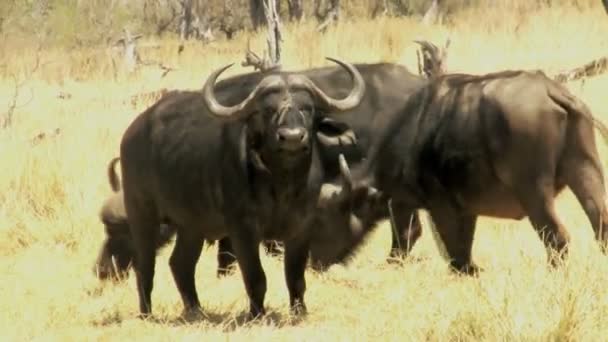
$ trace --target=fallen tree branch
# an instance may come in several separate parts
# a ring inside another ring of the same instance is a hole
[[[250,66],[254,68],[254,70],[258,70],[263,73],[280,68],[280,65],[274,65],[271,61],[266,58],[261,57],[251,50],[250,46],[250,42],[248,39],[247,45],[247,49],[245,55],[245,60],[241,64],[241,66],[246,67]]]
[[[604,73],[608,70],[608,57],[601,57],[603,58],[596,59],[583,65],[583,66],[571,69],[572,70],[563,71],[553,76],[553,79],[557,81],[562,83],[577,80],[585,77],[589,77],[597,75]]]

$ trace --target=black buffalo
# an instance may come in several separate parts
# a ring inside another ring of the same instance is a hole
[[[368,155],[372,139],[377,132],[381,132],[395,113],[404,106],[410,95],[429,81],[412,73],[402,65],[390,63],[375,63],[371,64],[354,64],[366,82],[366,91],[359,106],[343,113],[339,118],[325,118],[319,122],[318,130],[324,134],[318,133],[320,155],[327,182],[339,175],[338,155],[343,153],[350,166],[357,165]],[[421,222],[415,210],[400,202],[392,203],[394,224],[392,234],[391,257],[407,256],[421,235]],[[319,225],[320,229],[315,235],[316,239],[311,245],[310,257],[314,267],[320,271],[332,264],[344,261],[353,251],[348,239],[336,241],[322,238],[323,234],[336,234],[323,225]],[[342,97],[348,94],[351,82],[348,76],[337,67],[321,67],[301,71],[331,97]],[[216,95],[225,102],[241,101],[246,95],[265,75],[259,73],[249,73],[228,78],[219,82],[216,87]],[[219,273],[224,272],[235,260],[229,237],[220,241],[218,253]],[[385,209],[383,219],[389,218],[389,211]],[[235,92],[237,88],[241,93]]]
[[[234,250],[250,301],[250,313],[253,317],[264,313],[266,278],[259,259],[258,246],[261,239],[275,239],[285,242],[285,270],[291,308],[296,312],[306,312],[303,296],[305,290],[304,269],[307,261],[311,214],[314,210],[323,176],[315,139],[317,124],[323,113],[338,114],[356,107],[365,93],[365,83],[357,70],[349,64],[335,60],[353,79],[353,88],[343,100],[336,100],[327,95],[305,76],[297,73],[274,72],[264,76],[244,100],[235,104],[222,105],[213,92],[217,76],[231,65],[212,72],[201,92],[184,92],[162,99],[138,116],[125,132],[120,145],[124,201],[135,252],[134,265],[138,286],[140,314],[151,314],[151,298],[158,229],[163,220],[170,221],[177,231],[176,243],[170,259],[170,267],[187,312],[198,311],[200,305],[195,287],[194,270],[205,239],[216,240],[229,237]],[[255,151],[266,170],[260,170],[252,164],[251,151]],[[199,111],[204,106],[209,110]]]
[[[103,201],[99,215],[100,221],[104,224],[105,237],[94,265],[93,272],[101,280],[111,279],[116,280],[123,280],[127,278],[133,261],[134,249],[125,208],[121,183],[116,172],[116,165],[121,158],[117,157],[110,160],[107,170],[109,183],[113,193]],[[170,243],[176,232],[175,227],[168,222],[163,222],[159,227],[157,249],[161,249]],[[218,253],[218,265],[227,265],[233,262],[234,255],[225,253]],[[264,241],[265,250],[269,253],[276,255],[279,251],[275,241]],[[223,244],[230,240],[226,238],[219,241],[221,251],[228,250]],[[227,269],[220,266],[218,270],[218,275],[224,275]],[[210,246],[215,241],[207,241]]]
[[[427,83],[424,79],[413,74],[401,65],[389,63],[355,64],[365,81],[367,88],[360,105],[342,114],[338,120],[325,118],[320,121],[318,127],[319,151],[326,179],[330,180],[338,176],[337,155],[343,153],[350,166],[359,164],[369,152],[371,139],[405,103],[411,93]],[[421,235],[421,226],[419,218],[414,210],[399,203],[393,204],[395,225],[392,234],[391,257],[406,256]],[[343,261],[353,252],[348,238],[337,241],[321,238],[336,233],[327,226],[320,225],[315,239],[311,244],[311,260],[316,270],[321,270],[334,263]],[[345,97],[350,90],[351,82],[349,75],[345,74],[341,68],[332,66],[309,69],[301,71],[331,97]],[[248,73],[221,80],[216,84],[215,93],[219,101],[236,104],[246,98],[265,75],[258,73]],[[226,274],[236,261],[230,240],[227,236],[219,241],[218,256],[218,275]],[[114,255],[122,254],[121,260],[128,260],[132,250],[128,235],[120,234],[121,251],[114,249]],[[102,259],[105,263],[97,263],[97,269],[111,270],[112,265],[110,256]],[[126,216],[119,217],[114,215],[112,220],[121,222],[123,233],[127,231]],[[277,253],[276,242],[265,241],[265,247],[268,252]],[[112,195],[115,208],[125,208],[120,196]],[[261,165],[255,153],[251,153],[251,165]],[[199,105],[198,111],[207,111],[201,100],[190,105]],[[113,239],[107,238],[102,249],[113,243]],[[180,96],[178,92],[169,92],[165,97]],[[169,233],[173,231],[165,227],[164,232]],[[390,213],[385,211],[385,219]],[[110,274],[106,272],[98,275]]]
[[[593,118],[587,106],[564,87],[539,71],[505,71],[479,76],[456,74],[441,76],[419,90],[372,144],[369,158],[357,167],[353,167],[352,185],[344,193],[334,189],[334,200],[325,204],[335,210],[332,225],[354,224],[354,228],[366,231],[382,217],[382,206],[378,206],[379,199],[390,197],[395,202],[404,202],[408,207],[428,209],[454,270],[470,274],[476,273],[478,268],[470,257],[477,216],[517,219],[528,218],[546,246],[553,266],[567,252],[569,235],[555,212],[554,197],[567,186],[572,190],[585,212],[604,251],[608,240],[608,216],[605,185],[593,130],[597,127],[604,138],[608,140],[608,128]]]
[[[120,181],[115,171],[116,164],[120,158],[113,158],[110,162],[107,169],[108,179],[113,192],[103,203],[99,215],[101,221],[104,225],[106,236],[95,263],[94,270],[95,274],[101,279],[120,279],[125,277],[132,263],[134,251],[125,210],[122,191]],[[175,232],[173,228],[165,223],[162,223],[159,227],[157,250],[169,243]]]

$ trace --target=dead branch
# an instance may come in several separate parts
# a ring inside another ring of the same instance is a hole
[[[554,76],[553,79],[557,81],[562,83],[577,80],[582,78],[589,77],[604,73],[608,70],[608,57],[601,57],[603,58],[596,59],[583,65],[583,66],[571,69],[572,70],[563,71]]]
[[[17,109],[23,107],[27,105],[32,101],[34,96],[33,89],[29,87],[30,94],[29,98],[24,102],[20,104],[18,102],[19,97],[22,89],[26,84],[30,77],[27,74],[21,81],[14,72],[11,76],[14,82],[14,91],[10,101],[9,102],[7,110],[4,115],[0,119],[0,128],[4,129],[8,128],[12,125],[15,111]],[[40,55],[42,47],[39,42],[35,55],[35,61],[33,66],[27,73],[30,75],[34,74],[40,67]]]
[[[240,64],[244,67],[252,66],[254,70],[258,70],[263,73],[273,70],[279,69],[279,65],[275,65],[266,58],[261,57],[253,51],[251,50],[250,46],[250,42],[248,39],[247,45],[247,49],[245,55],[245,60]]]
[[[175,7],[171,6],[169,6],[171,10],[171,16],[167,21],[163,22],[159,20],[157,27],[156,33],[159,37],[164,31],[166,31],[173,22],[179,17],[179,13]]]
[[[132,73],[140,66],[158,66],[162,71],[161,78],[165,77],[168,73],[178,69],[176,68],[167,66],[160,62],[152,60],[144,60],[138,52],[138,40],[144,36],[142,34],[132,35],[130,31],[126,28],[124,28],[124,37],[119,39],[114,43],[113,48],[122,47],[123,70],[128,74]],[[113,59],[112,61],[113,65],[116,70],[116,66]]]
[[[429,78],[435,77],[443,74],[446,72],[447,50],[451,42],[450,38],[448,38],[443,48],[439,48],[434,44],[425,40],[414,40],[414,42],[420,45],[420,49],[416,51],[418,62],[419,74]]]
[[[429,8],[424,15],[422,19],[422,24],[427,25],[435,24],[442,21],[443,18],[442,11],[439,1],[440,0],[433,0],[430,7]]]
[[[315,4],[315,14],[317,18],[321,23],[316,27],[317,31],[324,33],[328,27],[333,23],[338,21],[340,13],[340,4],[339,0],[330,0],[328,5],[325,14],[322,14],[320,9],[321,5],[320,0],[317,0]]]

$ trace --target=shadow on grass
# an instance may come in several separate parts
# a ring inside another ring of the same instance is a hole
[[[250,327],[258,325],[270,325],[278,327],[297,325],[305,319],[306,315],[287,315],[273,311],[268,312],[263,316],[252,319],[248,312],[244,311],[236,315],[232,312],[219,313],[198,311],[194,313],[182,314],[177,317],[158,317],[152,316],[140,320],[143,322],[147,322],[155,324],[174,326],[194,325],[202,323],[218,327],[227,332],[231,331],[244,327]],[[118,312],[113,312],[105,315],[102,319],[92,322],[96,326],[106,326],[119,325],[124,321],[136,318],[137,314],[127,317],[123,316]]]

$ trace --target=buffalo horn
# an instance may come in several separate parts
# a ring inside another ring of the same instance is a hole
[[[251,109],[252,102],[261,90],[280,85],[281,79],[275,75],[266,76],[249,95],[249,96],[240,103],[236,105],[228,107],[221,105],[217,100],[213,89],[216,81],[220,74],[233,65],[235,63],[231,63],[214,71],[207,79],[203,88],[203,98],[211,114],[219,118],[234,120],[244,119],[253,112]]]

